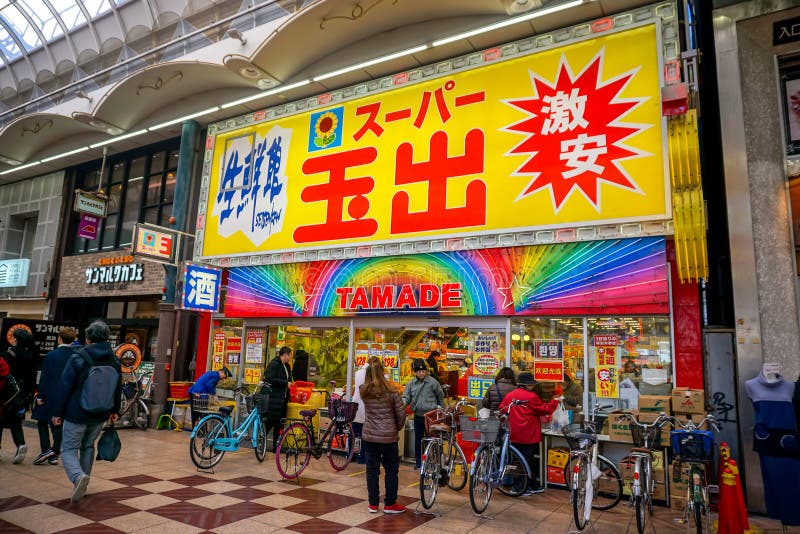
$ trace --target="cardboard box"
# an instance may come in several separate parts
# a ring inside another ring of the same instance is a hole
[[[685,509],[688,501],[686,496],[676,497],[671,490],[670,499],[670,505],[671,509],[682,513]]]
[[[661,428],[661,440],[658,446],[661,447],[670,446],[670,438],[671,426],[667,421]],[[648,413],[640,413],[637,419],[642,423],[649,424],[653,423],[658,418],[660,414]]]
[[[669,396],[671,397],[672,383],[668,382],[663,384],[651,384],[642,381],[638,383],[638,389],[640,395]]]
[[[627,443],[632,443],[628,420],[621,411],[613,411],[608,414],[604,427],[604,431],[609,437],[611,441]],[[636,417],[636,412],[631,413]]]
[[[639,396],[638,407],[639,413],[651,413],[658,414],[662,413],[669,414],[671,410],[670,408],[671,402],[671,396],[667,395],[666,396],[656,395],[642,395]]]
[[[704,390],[681,387],[682,388],[673,388],[671,402],[673,412],[680,414],[706,414],[704,395]]]
[[[566,484],[564,471],[563,467],[548,466],[547,467],[547,483]]]
[[[651,470],[654,482],[652,499],[666,501],[666,486],[668,482],[666,478],[666,472],[663,467],[663,452],[659,452],[659,462],[660,468],[653,465]],[[618,468],[623,479],[623,494],[629,496],[632,492],[633,482],[634,478],[635,462],[633,458],[627,457],[620,461]]]
[[[671,498],[676,496],[685,498],[688,492],[688,485],[690,468],[689,464],[684,463],[680,463],[681,471],[676,476],[676,471],[679,464],[676,460],[669,466],[668,473],[668,482],[670,485],[670,492]]]
[[[566,465],[570,457],[568,449],[562,448],[553,448],[548,450],[547,465],[549,468],[550,466],[563,469]]]

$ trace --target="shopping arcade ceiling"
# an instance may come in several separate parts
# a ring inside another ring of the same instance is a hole
[[[116,4],[111,0],[91,5],[97,9],[94,20],[86,15],[87,0],[58,0],[58,6],[77,5],[84,18],[69,10],[72,29],[62,17],[55,28],[46,13],[58,14],[54,0],[24,0],[51,3],[38,22],[31,25],[30,5],[0,0],[0,48],[4,63],[0,69],[0,185],[101,157],[100,147],[15,171],[19,166],[146,127],[308,77],[358,63],[408,47],[509,18],[520,12],[558,6],[567,0],[375,0],[270,0],[254,5],[226,0],[218,2],[171,2],[167,0],[130,0]],[[203,124],[403,71],[502,43],[653,3],[641,0],[584,0],[581,5],[497,30],[427,50],[199,117]],[[111,154],[180,134],[180,123],[109,145]],[[73,52],[72,59],[58,59],[59,45]],[[92,41],[97,48],[80,49]]]

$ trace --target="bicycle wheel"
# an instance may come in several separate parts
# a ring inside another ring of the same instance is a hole
[[[583,530],[588,521],[585,515],[586,495],[586,484],[589,473],[588,461],[586,457],[576,457],[574,462],[570,462],[576,467],[573,467],[573,472],[567,480],[571,488],[571,497],[573,512],[573,517],[577,530]]]
[[[133,419],[137,427],[141,430],[147,430],[149,423],[149,410],[147,406],[142,399],[138,399],[136,405],[132,408],[133,414]]]
[[[442,463],[449,470],[447,486],[455,491],[460,491],[465,487],[468,479],[468,466],[464,452],[457,443],[450,444],[448,441],[443,444]]]
[[[602,456],[598,456],[597,462],[597,466],[600,471],[600,476],[593,481],[594,493],[592,503],[592,508],[596,510],[607,510],[612,508],[618,504],[622,498],[623,494],[623,482],[621,474],[613,462]]]
[[[438,491],[441,453],[439,448],[439,444],[435,441],[429,441],[424,453],[420,473],[420,481],[419,483],[421,503],[425,509],[430,509],[435,501]]]
[[[474,474],[469,479],[469,489],[470,503],[473,510],[476,514],[482,514],[488,506],[492,492],[492,486],[490,482],[490,478],[493,467],[493,454],[489,446],[483,447],[482,445],[476,453]]]
[[[354,455],[354,432],[351,423],[339,425],[337,424],[329,440],[327,450],[327,454],[330,464],[334,470],[340,471],[345,469],[351,461]]]
[[[647,461],[643,460],[639,475],[639,485],[640,483],[639,495],[634,495],[634,502],[638,534],[643,534],[646,528],[647,512],[647,492],[649,487],[648,476]]]
[[[193,436],[190,440],[190,457],[195,466],[199,469],[210,469],[219,463],[226,452],[217,450],[212,446],[215,439],[228,437],[227,427],[223,418],[217,415],[210,415],[205,417],[201,420],[193,431]]]
[[[307,466],[310,460],[310,453],[308,448],[311,444],[311,437],[308,429],[303,423],[294,423],[283,431],[277,443],[275,454],[276,465],[279,473],[284,479],[293,479],[299,477]]]
[[[263,420],[259,418],[256,424],[256,434],[254,450],[255,456],[259,463],[264,461],[267,451],[267,437],[265,427]]]
[[[498,488],[503,494],[513,497],[517,497],[523,494],[527,487],[528,478],[523,459],[515,450],[509,449],[509,456],[504,474],[502,474]]]

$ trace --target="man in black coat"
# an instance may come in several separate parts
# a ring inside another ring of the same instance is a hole
[[[292,348],[283,345],[279,351],[277,356],[270,361],[266,370],[264,380],[270,387],[268,410],[265,422],[265,430],[267,434],[272,427],[273,431],[273,450],[277,449],[277,443],[281,428],[281,420],[286,417],[289,399],[288,389],[289,385],[293,380],[291,367],[288,363],[292,356]]]
[[[53,403],[59,389],[61,375],[70,357],[75,353],[71,345],[77,336],[77,331],[70,327],[61,327],[58,332],[58,347],[46,354],[43,364],[39,381],[37,397],[35,401],[32,416],[37,422],[41,452],[33,461],[34,466],[46,463],[57,466],[59,457],[62,438],[62,426],[53,424],[51,420],[54,415]],[[53,439],[51,448],[50,436],[51,430]]]

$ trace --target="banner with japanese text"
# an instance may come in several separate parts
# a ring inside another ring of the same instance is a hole
[[[459,69],[415,83],[402,74],[395,76],[395,87],[275,119],[267,112],[257,112],[245,126],[212,128],[207,147],[211,154],[205,212],[199,216],[200,258],[226,258],[234,256],[458,237],[491,233],[671,219],[665,127],[660,96],[662,69],[656,22],[515,56],[468,68]]]

